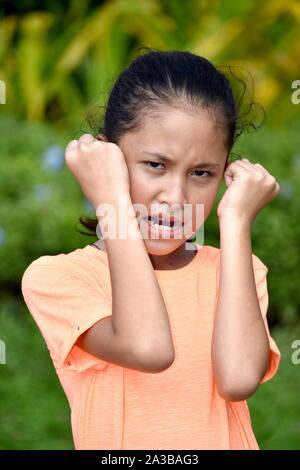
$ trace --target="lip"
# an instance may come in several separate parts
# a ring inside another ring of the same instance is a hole
[[[144,224],[146,230],[146,234],[148,237],[150,232],[150,239],[152,239],[152,235],[156,237],[153,239],[161,239],[166,240],[174,238],[176,235],[180,234],[182,238],[183,234],[183,225],[172,229],[168,231],[164,231],[153,227],[147,217],[142,219],[142,221]]]

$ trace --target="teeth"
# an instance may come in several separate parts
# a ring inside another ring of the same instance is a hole
[[[156,217],[155,217],[147,219],[154,225],[155,224],[160,226],[169,227],[178,227],[182,226],[182,223],[180,223],[174,220],[172,221],[164,220],[166,219],[161,220]]]
[[[169,222],[165,220],[161,220],[156,217],[151,218],[153,219],[150,218],[151,222],[152,222],[158,225],[161,225],[168,226],[172,224],[170,223]]]
[[[171,227],[167,225],[161,224],[157,224],[150,220],[149,222],[155,229],[160,230],[170,231],[175,229],[175,228],[180,226],[181,225],[176,222],[174,222],[175,226],[173,227]]]

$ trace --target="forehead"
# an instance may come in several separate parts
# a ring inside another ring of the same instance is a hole
[[[125,140],[129,147],[133,146],[139,152],[143,151],[156,152],[173,158],[180,157],[184,154],[191,157],[197,157],[201,156],[226,154],[226,149],[224,146],[224,130],[216,125],[216,121],[212,114],[204,110],[197,113],[189,113],[184,111],[167,108],[169,109],[144,117],[141,128],[135,132],[125,134]]]

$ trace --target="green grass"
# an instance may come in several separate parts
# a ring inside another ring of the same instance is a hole
[[[255,394],[247,400],[251,416],[253,430],[261,450],[300,450],[300,403],[299,399],[300,377],[300,364],[295,364],[291,361],[293,352],[299,361],[300,356],[291,346],[294,340],[300,340],[300,324],[296,327],[292,328],[282,328],[272,329],[271,334],[278,346],[281,353],[281,359],[277,373],[270,381],[260,385]]]
[[[21,302],[14,300],[3,301],[0,316],[0,338],[6,344],[6,364],[0,364],[1,378],[0,384],[1,404],[1,422],[0,449],[7,450],[74,449],[72,436],[69,404],[60,383],[45,343],[33,319]],[[292,330],[274,329],[271,333],[281,352],[282,356],[278,372],[270,381],[262,384],[253,396],[247,400],[250,411],[254,433],[261,450],[278,449],[287,449],[292,450],[300,448],[300,403],[299,398],[300,366],[292,363],[291,356],[294,351],[291,347],[293,341],[300,338],[300,327]]]
[[[1,422],[0,449],[11,450],[35,450],[74,449],[71,429],[69,404],[60,383],[45,343],[33,319],[26,309],[20,303],[10,303],[0,311],[0,339],[5,342],[6,350],[6,364],[0,364],[1,376],[0,386],[1,404]]]

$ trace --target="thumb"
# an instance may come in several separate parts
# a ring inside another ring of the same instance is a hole
[[[225,182],[227,186],[230,184],[230,179],[228,179],[228,176],[226,172],[228,167],[229,166],[231,162],[230,162],[227,157],[225,164],[223,172],[223,177]]]
[[[227,161],[224,170],[224,174],[223,174],[225,182],[228,188],[230,186],[232,182],[236,180],[236,178],[234,174],[234,172],[230,166],[232,162],[228,160]]]

